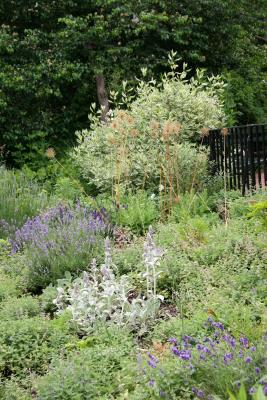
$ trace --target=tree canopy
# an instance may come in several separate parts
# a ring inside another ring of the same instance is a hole
[[[126,0],[38,0],[18,0],[14,1],[2,0],[0,8],[0,145],[8,164],[19,166],[28,162],[34,168],[39,165],[45,148],[52,146],[62,149],[74,142],[74,132],[88,125],[87,116],[90,103],[97,100],[96,76],[102,76],[107,90],[117,90],[125,79],[132,80],[145,66],[151,75],[158,76],[166,70],[166,54],[172,49],[193,69],[203,67],[211,74],[221,73],[227,82],[226,103],[233,123],[265,122],[267,105],[266,98],[266,23],[267,5],[264,0],[254,0],[252,13],[249,0],[201,0],[197,1],[187,0],[137,0],[133,2]]]

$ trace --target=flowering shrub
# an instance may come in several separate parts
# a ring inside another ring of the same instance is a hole
[[[98,269],[95,260],[93,261],[90,273],[84,272],[83,277],[75,280],[72,284],[65,287],[58,287],[57,297],[54,302],[60,313],[66,309],[71,312],[73,320],[81,329],[87,333],[94,329],[101,322],[114,323],[122,326],[126,325],[134,330],[139,330],[140,333],[146,332],[147,324],[155,319],[160,305],[160,300],[161,296],[157,296],[156,289],[156,281],[159,272],[156,270],[158,262],[163,253],[155,246],[151,229],[150,229],[144,249],[144,262],[146,266],[146,271],[142,276],[146,278],[147,284],[147,290],[146,297],[136,296],[130,296],[134,289],[127,275],[116,278],[114,272],[115,267],[112,262],[109,238],[105,239],[105,262]]]
[[[86,208],[82,207],[78,204],[74,209],[60,205],[47,211],[44,213],[27,221],[21,228],[16,231],[14,240],[11,240],[12,248],[14,253],[22,250],[26,253],[29,263],[29,284],[32,289],[42,288],[62,277],[66,271],[77,273],[87,267],[97,251],[101,253],[102,242],[101,238],[108,232],[109,226],[107,214],[104,209],[92,211]]]
[[[91,130],[85,130],[77,134],[78,146],[75,150],[73,157],[83,176],[93,189],[97,188],[101,192],[110,191],[115,184],[116,191],[119,185],[141,189],[146,188],[155,192],[162,186],[174,195],[199,185],[203,176],[206,172],[207,157],[204,149],[197,150],[192,144],[184,142],[195,142],[199,140],[201,134],[208,134],[208,128],[220,127],[224,120],[223,105],[220,99],[220,94],[223,89],[223,82],[216,76],[206,80],[199,70],[196,77],[188,81],[186,68],[182,74],[174,72],[166,75],[158,85],[153,80],[148,83],[140,82],[137,98],[131,105],[127,111],[116,109],[110,113],[108,123],[104,125],[96,117],[92,116]]]
[[[148,354],[142,368],[142,372],[149,388],[155,395],[169,399],[188,398],[187,393],[193,393],[195,398],[212,400],[221,395],[224,400],[228,389],[236,391],[243,381],[250,394],[254,394],[259,383],[267,385],[265,379],[261,379],[265,371],[264,350],[264,344],[258,342],[257,346],[250,342],[248,338],[243,336],[235,337],[226,329],[222,323],[216,321],[209,317],[206,323],[206,336],[198,338],[186,335],[179,338],[173,337],[168,340],[170,346],[162,345],[160,359],[159,355]]]

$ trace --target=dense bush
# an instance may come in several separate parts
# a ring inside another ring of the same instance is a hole
[[[38,214],[43,209],[48,206],[48,197],[45,191],[35,182],[27,178],[24,173],[20,172],[9,171],[0,166],[0,185],[1,189],[0,194],[0,237],[6,237],[14,232],[16,228],[21,227],[28,218]]]
[[[264,372],[264,359],[263,355],[264,341],[259,341],[256,345],[243,335],[233,335],[221,322],[209,317],[206,323],[206,328],[202,332],[202,337],[191,336],[184,333],[180,336],[174,335],[168,339],[169,347],[166,343],[162,346],[161,353],[157,354],[155,349],[154,354],[148,353],[143,365],[143,378],[146,383],[146,389],[147,395],[141,398],[148,399],[162,397],[170,399],[189,399],[193,395],[197,398],[213,399],[217,395],[226,400],[227,389],[236,390],[243,381],[252,394],[254,390],[254,386],[258,387],[258,383]]]
[[[95,336],[89,338],[88,343],[84,342],[85,348],[71,352],[66,359],[60,359],[55,362],[50,370],[49,374],[37,380],[34,386],[39,400],[49,400],[53,399],[66,400],[80,399],[121,398],[134,388],[134,382],[136,371],[134,348],[132,339],[127,332],[121,328],[111,327],[98,331]]]
[[[0,375],[7,378],[13,375],[17,377],[24,378],[30,373],[44,374],[53,356],[64,350],[64,344],[68,342],[69,338],[68,334],[61,329],[58,329],[51,321],[36,317],[17,320],[0,321],[0,345],[1,349],[0,360]]]
[[[138,97],[130,106],[128,112],[118,109],[111,113],[107,124],[99,123],[98,117],[92,117],[92,126],[90,130],[84,130],[77,135],[79,145],[75,150],[74,159],[81,171],[82,175],[91,187],[91,191],[95,188],[101,192],[106,191],[111,192],[111,187],[115,188],[116,196],[120,185],[127,188],[131,187],[140,189],[145,188],[152,192],[166,191],[174,197],[180,193],[195,187],[200,187],[206,175],[207,163],[206,152],[203,148],[196,149],[190,142],[200,141],[201,134],[207,134],[208,128],[221,126],[224,122],[223,104],[220,99],[220,95],[223,85],[218,77],[209,78],[209,81],[203,80],[203,75],[199,72],[196,79],[186,80],[186,70],[181,75],[174,72],[166,76],[159,85],[141,82],[138,91]]]
[[[91,211],[87,208],[82,207],[78,204],[74,209],[61,205],[48,210],[42,214],[27,221],[20,229],[16,231],[15,238],[11,242],[14,253],[23,250],[28,260],[28,287],[34,290],[40,289],[62,277],[66,271],[77,273],[85,269],[89,266],[91,260],[97,252],[101,253],[102,239],[109,229],[109,223],[105,210],[96,211]]]
[[[34,317],[40,314],[40,305],[38,299],[31,296],[24,296],[19,298],[12,297],[7,299],[0,304],[0,318],[2,321],[15,320],[19,320],[25,318],[29,318]]]

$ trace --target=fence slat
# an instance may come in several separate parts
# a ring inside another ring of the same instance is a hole
[[[259,137],[259,133],[258,126],[255,126],[255,130],[256,144],[256,160],[257,169],[256,173],[258,178],[258,186],[260,185],[261,179],[261,166],[260,159],[261,159],[260,155],[261,151],[260,153]],[[257,184],[256,182],[256,186],[257,188]]]
[[[228,134],[226,140],[227,149],[228,159],[228,164],[229,180],[229,184],[231,190],[233,188],[232,175],[232,166],[231,149],[231,137],[230,130],[228,130]]]
[[[231,128],[231,132],[229,136],[230,138],[231,136],[231,152],[233,169],[233,188],[236,188],[237,184],[237,173],[236,166],[235,149],[235,137],[233,128]]]
[[[249,191],[250,187],[250,182],[249,165],[249,153],[248,138],[247,131],[244,127],[243,133],[244,133],[243,137],[244,139],[245,157],[245,171],[246,187]]]
[[[244,151],[243,134],[242,127],[241,127],[237,130],[239,131],[240,143],[240,147],[241,165],[241,170],[242,188],[242,193],[245,194],[246,185],[245,178],[245,158]]]
[[[266,188],[267,186],[267,131],[266,126],[263,126],[262,129],[262,136],[263,154],[263,164],[264,180],[264,184]]]

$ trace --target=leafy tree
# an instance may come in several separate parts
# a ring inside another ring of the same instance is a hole
[[[97,99],[107,109],[107,92],[119,89],[122,80],[131,80],[143,67],[147,67],[155,76],[165,71],[166,53],[172,49],[193,68],[204,67],[211,73],[223,72],[229,83],[227,97],[234,119],[243,122],[260,122],[266,119],[266,68],[263,63],[266,52],[264,32],[266,21],[267,3],[263,0],[254,0],[252,14],[249,0],[195,0],[137,0],[133,2],[126,0],[41,0],[37,2],[32,0],[1,1],[0,7],[0,146],[8,163],[18,165],[28,163],[35,168],[41,164],[45,148],[55,145],[60,151],[73,142],[74,132],[86,126],[89,104]]]

